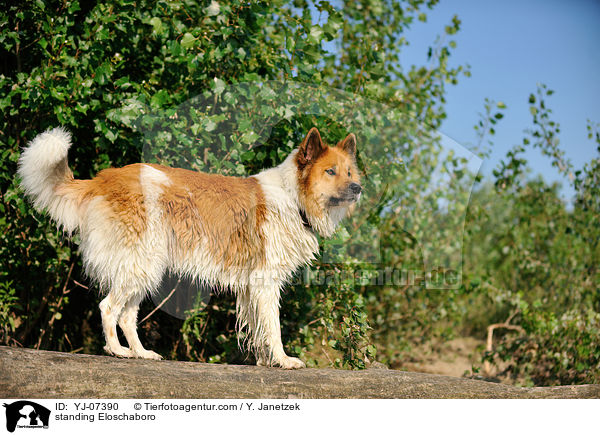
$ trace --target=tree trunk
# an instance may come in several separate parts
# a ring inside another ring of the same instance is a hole
[[[600,385],[587,385],[531,388],[521,388],[495,383],[444,376],[383,369],[371,369],[360,371],[351,371],[328,369],[305,369],[290,371],[281,369],[252,366],[238,366],[172,361],[127,360],[112,357],[62,353],[0,346],[0,397],[5,398],[600,398]]]

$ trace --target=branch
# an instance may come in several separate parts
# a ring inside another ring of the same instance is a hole
[[[518,312],[517,310],[511,314],[505,322],[501,323],[492,324],[487,327],[486,351],[489,355],[493,350],[493,334],[495,329],[501,328],[519,332],[523,334],[525,333],[524,329],[520,326],[516,325],[511,325],[510,322]],[[484,363],[484,373],[489,376],[491,372],[491,366],[490,362],[486,360]]]
[[[360,371],[327,369],[287,370],[254,366],[241,366],[172,361],[140,360],[55,352],[0,346],[0,398],[26,397],[31,398],[257,398],[600,398],[600,385],[583,385],[559,387],[523,388],[469,379],[375,368]]]

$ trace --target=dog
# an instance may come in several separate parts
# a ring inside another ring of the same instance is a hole
[[[282,288],[300,266],[311,263],[319,249],[317,234],[323,237],[331,237],[341,220],[353,210],[362,190],[356,160],[356,136],[351,134],[334,146],[325,145],[317,128],[311,128],[301,143],[281,164],[246,178],[204,173],[152,164],[137,164],[102,170],[91,180],[76,180],[68,166],[67,156],[71,143],[70,133],[59,127],[40,134],[27,145],[19,158],[18,171],[23,189],[38,210],[46,210],[52,219],[69,235],[78,230],[80,237],[80,249],[86,274],[96,283],[104,297],[99,305],[107,352],[118,357],[161,359],[160,355],[144,348],[137,335],[137,314],[141,301],[158,288],[165,272],[190,277],[211,286],[228,289],[236,295],[237,329],[248,331],[247,340],[258,364],[293,369],[306,367],[300,359],[286,355],[282,344],[279,314],[279,305]],[[117,334],[117,324],[122,330],[130,347],[121,346]]]

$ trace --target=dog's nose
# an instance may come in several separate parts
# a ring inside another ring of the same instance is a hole
[[[357,183],[351,183],[349,187],[352,193],[357,194],[361,193],[362,189],[361,185],[360,185]]]

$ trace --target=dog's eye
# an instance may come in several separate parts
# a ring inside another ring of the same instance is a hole
[[[326,170],[326,173],[332,176],[336,175],[336,173],[334,169],[332,168]]]

